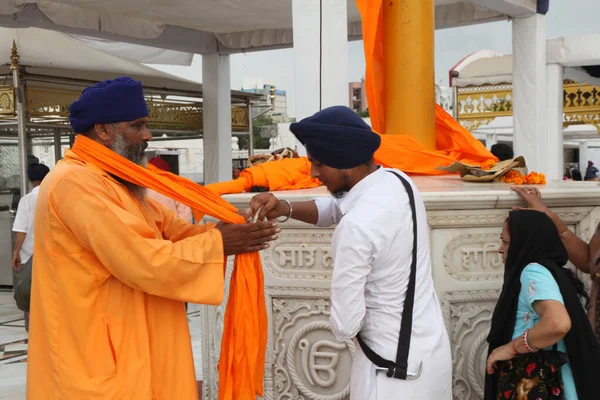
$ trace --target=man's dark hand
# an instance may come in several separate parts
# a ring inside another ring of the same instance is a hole
[[[258,220],[262,221],[266,218],[270,220],[289,215],[290,210],[288,204],[279,200],[272,193],[263,193],[252,197],[250,205],[253,216],[259,211]]]
[[[275,222],[262,222],[246,224],[229,224],[221,222],[215,226],[221,233],[223,241],[224,251],[225,255],[233,255],[242,253],[259,251],[269,247],[269,242],[277,239],[277,235],[280,231]]]
[[[15,271],[20,271],[21,267],[21,261],[20,256],[18,251],[14,251],[11,263]]]

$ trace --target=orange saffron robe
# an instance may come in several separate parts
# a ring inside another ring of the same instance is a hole
[[[309,160],[305,157],[289,158],[264,163],[253,166],[242,171],[239,178],[234,180],[211,184],[204,186],[220,194],[231,194],[247,192],[254,186],[261,186],[269,188],[269,191],[294,190],[318,187],[323,184],[317,179],[311,178],[311,165]]]
[[[104,171],[70,152],[45,179],[40,189],[35,220],[35,251],[31,300],[31,324],[29,343],[27,398],[32,400],[81,399],[130,399],[185,400],[198,398],[188,323],[183,302],[217,305],[222,302],[224,287],[224,258],[221,234],[213,225],[191,225],[178,218],[170,211],[152,200],[141,203],[132,196],[125,187]]]

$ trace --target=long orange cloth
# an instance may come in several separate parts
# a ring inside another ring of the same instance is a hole
[[[311,165],[309,160],[305,157],[298,158],[288,158],[264,163],[253,166],[242,171],[239,178],[234,180],[206,185],[206,187],[214,191],[219,194],[229,194],[247,192],[254,186],[268,187],[269,191],[292,190],[311,188],[323,185],[318,179],[311,178]]]
[[[385,56],[383,38],[383,25],[382,0],[357,0],[357,5],[362,17],[363,38],[366,64],[366,72],[365,83],[372,126],[373,130],[382,134],[382,144],[374,157],[377,162],[387,167],[397,168],[410,174],[436,175],[445,173],[435,169],[440,166],[447,166],[457,161],[469,164],[481,164],[491,160],[498,161],[485,147],[481,142],[474,137],[456,121],[440,106],[436,104],[436,151],[428,150],[412,137],[396,132],[392,135],[385,135],[390,133],[384,125],[384,112],[393,112],[393,110],[384,110],[384,92],[387,88],[384,81],[383,65]]]
[[[266,308],[264,296],[264,279],[259,253],[245,253],[235,257],[233,274],[231,278],[228,301],[225,316],[219,367],[219,400],[238,400],[255,399],[255,395],[262,396],[267,335],[268,330]],[[80,134],[76,139],[72,150],[80,157],[113,175],[133,183],[156,191],[191,207],[196,215],[206,214],[229,223],[245,223],[244,218],[236,213],[237,209],[212,191],[182,177],[155,168],[149,170],[135,164],[98,143]]]

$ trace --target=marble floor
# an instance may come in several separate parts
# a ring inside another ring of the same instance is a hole
[[[13,400],[20,400],[25,399],[27,359],[27,334],[24,327],[23,313],[16,307],[11,292],[0,292],[0,399]],[[192,304],[188,306],[188,315],[197,380],[202,382],[202,362],[200,333],[201,334],[200,306]]]

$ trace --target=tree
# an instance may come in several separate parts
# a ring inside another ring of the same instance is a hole
[[[253,129],[254,149],[268,149],[270,145],[270,138],[262,137],[261,134],[261,128],[268,125],[272,125],[273,121],[271,117],[266,116],[262,116],[253,120]],[[240,136],[238,144],[239,144],[240,149],[247,150],[249,147],[249,139],[247,135],[243,135],[245,136]]]
[[[360,111],[356,113],[362,118],[366,118],[370,117],[369,111],[368,107],[365,111]]]

